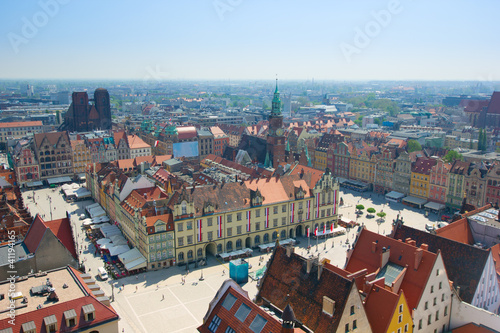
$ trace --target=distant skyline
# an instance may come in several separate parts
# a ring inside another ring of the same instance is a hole
[[[478,1],[418,1],[404,0],[374,1],[222,0],[190,1],[100,1],[50,0],[28,1],[5,0],[0,3],[1,18],[0,23],[0,79],[106,79],[155,81],[164,80],[265,80],[274,78],[277,73],[282,80],[439,80],[500,81],[500,67],[498,63],[500,27],[497,23],[500,2],[492,0]]]

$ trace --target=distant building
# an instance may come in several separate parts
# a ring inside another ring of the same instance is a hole
[[[42,121],[28,121],[24,122],[14,122],[0,123],[0,142],[7,142],[7,139],[19,139],[26,136],[44,132],[43,131],[43,125]]]
[[[35,154],[40,166],[40,178],[43,179],[60,176],[72,176],[74,173],[72,152],[70,140],[67,132],[53,132],[47,133],[36,134],[34,138]]]
[[[112,125],[111,118],[110,100],[108,90],[101,88],[97,88],[94,93],[94,98],[89,100],[87,92],[74,92],[72,95],[72,102],[66,114],[63,126],[62,128],[71,131],[89,131],[97,129],[111,129]]]

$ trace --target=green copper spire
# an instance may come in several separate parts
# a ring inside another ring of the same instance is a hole
[[[271,114],[274,115],[281,115],[281,104],[280,95],[278,89],[278,80],[276,77],[276,88],[274,94],[273,100],[272,101],[272,105]]]

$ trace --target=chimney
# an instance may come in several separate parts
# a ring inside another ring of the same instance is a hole
[[[416,270],[418,270],[420,264],[422,260],[423,252],[424,251],[420,248],[418,248],[415,253],[415,257],[414,268]]]
[[[286,249],[286,255],[289,257],[291,257],[291,254],[294,253],[294,247],[292,246],[287,246]]]
[[[317,276],[319,282],[322,272],[324,266],[323,263],[318,263],[318,269]]]
[[[416,247],[416,241],[414,240],[410,240],[409,244],[415,247]]]
[[[410,244],[411,238],[409,237],[405,239],[405,243]]]
[[[335,301],[331,299],[326,296],[323,296],[323,312],[331,317],[332,317],[335,311]]]
[[[385,246],[382,250],[381,259],[381,266],[379,267],[383,267],[388,263],[390,255],[390,248],[387,248],[386,250]]]
[[[289,304],[288,303],[282,314],[282,326],[281,333],[292,333],[295,331],[294,328],[296,321],[297,321],[294,314],[293,310]]]
[[[313,264],[314,260],[313,258],[310,258],[306,259],[306,272],[308,275],[311,271]]]
[[[428,251],[428,245],[424,243],[422,243],[420,247],[422,249]]]
[[[372,242],[371,251],[373,253],[375,253],[377,249],[377,245],[378,241],[374,241],[376,242]]]

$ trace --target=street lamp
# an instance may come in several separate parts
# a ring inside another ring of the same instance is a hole
[[[51,220],[53,220],[52,211],[51,202],[51,198],[48,194],[49,204],[50,212]]]

